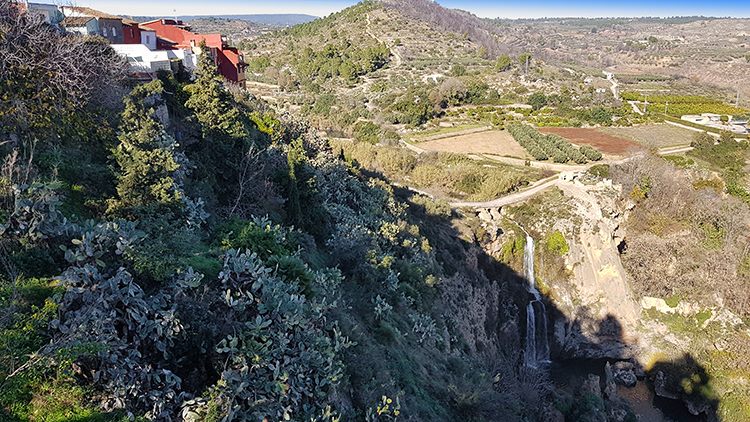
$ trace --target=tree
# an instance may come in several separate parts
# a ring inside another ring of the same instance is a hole
[[[697,150],[709,148],[715,144],[714,138],[705,131],[701,131],[696,133],[693,137],[693,139],[691,142],[691,146]]]
[[[180,163],[185,158],[177,150],[177,143],[165,130],[163,119],[166,119],[166,108],[163,98],[163,87],[161,81],[157,80],[138,86],[126,98],[120,129],[119,144],[114,152],[114,157],[121,171],[118,177],[117,192],[124,206],[144,206],[154,204],[173,205],[179,202],[182,196],[179,178]]]
[[[533,110],[539,110],[547,105],[547,98],[545,94],[541,92],[535,92],[530,95],[529,99],[527,100],[528,104],[532,106]]]
[[[218,74],[217,69],[210,56],[209,50],[203,42],[201,48],[202,52],[199,58],[199,63],[195,73],[196,78],[194,83],[187,86],[186,91],[191,95],[185,105],[194,112],[198,122],[202,125],[204,133],[208,138],[233,139],[241,139],[247,135],[247,118],[242,114],[240,109],[234,106],[231,95],[224,87],[225,80]]]
[[[508,70],[512,67],[512,60],[510,56],[506,54],[501,54],[496,61],[495,66],[496,69],[501,72],[504,72]]]
[[[89,122],[99,109],[113,109],[120,106],[125,66],[124,60],[118,56],[105,40],[99,37],[67,36],[44,22],[41,15],[20,13],[17,2],[4,0],[0,4],[0,144],[12,148],[19,148],[20,155],[26,162],[30,158],[29,145],[22,145],[25,140],[35,139],[40,141],[59,142],[61,138],[71,138],[94,124]]]

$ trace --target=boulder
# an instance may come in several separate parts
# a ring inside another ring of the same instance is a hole
[[[634,387],[637,382],[637,378],[635,370],[635,365],[631,362],[627,362],[621,361],[615,363],[614,368],[612,371],[613,376],[616,383],[627,387]]]
[[[609,413],[609,415],[607,419],[608,422],[623,422],[627,420],[628,414],[629,414],[627,410],[623,409],[612,409]]]

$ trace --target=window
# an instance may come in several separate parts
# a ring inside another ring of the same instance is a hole
[[[116,37],[117,33],[116,35],[116,30],[113,26],[111,29],[111,31],[112,37]]]

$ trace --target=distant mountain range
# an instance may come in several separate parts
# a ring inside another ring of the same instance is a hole
[[[319,17],[303,14],[243,14],[241,15],[195,15],[177,16],[178,20],[189,21],[197,19],[216,18],[235,20],[243,20],[262,25],[280,27],[292,26],[313,21]],[[160,17],[137,16],[133,16],[132,19],[141,22],[157,19]]]

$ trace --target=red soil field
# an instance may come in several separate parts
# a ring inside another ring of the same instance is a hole
[[[578,145],[590,145],[605,154],[618,155],[624,155],[642,149],[642,146],[635,142],[627,139],[607,134],[592,128],[573,128],[551,127],[546,127],[538,129],[543,133],[555,134],[565,138],[572,143]]]

